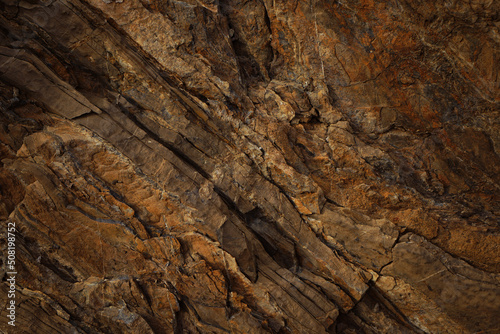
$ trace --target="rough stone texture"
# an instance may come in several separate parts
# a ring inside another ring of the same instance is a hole
[[[493,333],[499,331],[500,297],[500,123],[500,2],[491,0],[395,1],[167,0],[73,0],[25,1],[1,0],[0,7],[0,217],[4,236],[8,221],[17,223],[17,325],[14,332],[7,324],[5,307],[1,309],[0,331],[11,333]],[[7,301],[5,254],[1,266],[0,305]],[[8,246],[2,236],[3,255]]]

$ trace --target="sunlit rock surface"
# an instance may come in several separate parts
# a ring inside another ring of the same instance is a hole
[[[0,305],[7,303],[6,235],[8,222],[16,223],[16,327],[8,326],[5,306],[1,310],[0,331],[10,333],[494,333],[499,330],[500,298],[500,123],[500,2],[491,0],[451,1],[367,0],[345,1],[219,0],[27,1],[1,0],[0,5],[0,214],[3,230]]]

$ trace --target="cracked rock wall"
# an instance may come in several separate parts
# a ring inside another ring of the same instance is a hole
[[[488,0],[409,1],[405,0],[308,1],[256,0],[132,0],[114,1],[92,0],[1,0],[0,5],[0,216],[5,234],[8,221],[17,223],[17,304],[16,333],[492,333],[499,330],[500,298],[500,114],[500,2]],[[7,303],[6,239],[2,237],[0,305]],[[4,307],[1,312],[0,331],[11,333]]]

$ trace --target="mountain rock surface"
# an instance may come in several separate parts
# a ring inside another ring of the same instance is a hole
[[[8,303],[7,223],[16,224],[16,327],[9,326],[6,307],[1,308],[0,331],[10,333],[495,333],[500,331],[500,10],[499,0],[356,0],[350,1],[218,0],[0,0],[0,219],[2,223],[0,305]]]

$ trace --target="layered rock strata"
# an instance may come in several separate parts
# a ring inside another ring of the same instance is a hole
[[[451,1],[327,1],[227,0],[145,1],[62,0],[30,1],[0,1],[0,217],[5,235],[9,221],[16,224],[16,328],[8,326],[5,307],[1,311],[0,330],[11,333],[493,333],[499,330],[500,294],[499,206],[500,150],[500,3],[491,0]],[[2,238],[0,305],[7,303],[6,238]]]

